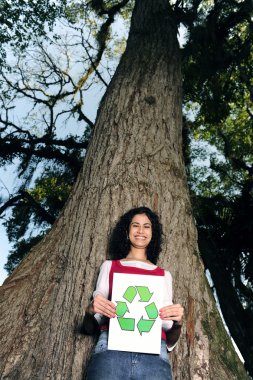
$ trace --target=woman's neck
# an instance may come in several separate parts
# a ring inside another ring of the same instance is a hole
[[[145,250],[143,250],[132,248],[129,253],[126,257],[125,260],[134,260],[138,261],[149,262],[148,258],[147,260],[147,255]]]

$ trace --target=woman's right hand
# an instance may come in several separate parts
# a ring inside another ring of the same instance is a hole
[[[110,318],[114,318],[116,315],[116,306],[110,301],[104,297],[98,294],[98,295],[95,296],[91,304],[89,305],[88,310],[89,313],[94,313],[92,314],[98,313]]]

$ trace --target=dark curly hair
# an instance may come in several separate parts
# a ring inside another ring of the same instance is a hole
[[[151,261],[154,264],[156,264],[161,251],[162,237],[163,233],[162,230],[162,226],[157,215],[147,207],[140,207],[136,208],[133,208],[123,215],[120,218],[112,232],[111,237],[109,243],[109,254],[110,258],[114,260],[118,260],[126,257],[130,251],[131,247],[131,244],[128,238],[130,224],[134,216],[140,214],[144,214],[148,217],[151,222],[152,226],[152,238],[147,248],[147,259]]]

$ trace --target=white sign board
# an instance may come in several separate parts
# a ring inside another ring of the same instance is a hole
[[[116,317],[110,319],[108,345],[108,349],[113,350],[136,352],[145,353],[159,354],[161,346],[161,330],[162,322],[159,316],[159,310],[162,306],[164,283],[164,277],[162,276],[127,274],[123,274],[115,273],[113,278],[112,301],[116,306]]]

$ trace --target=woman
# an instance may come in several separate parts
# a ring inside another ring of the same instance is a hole
[[[104,262],[101,267],[92,303],[87,307],[83,328],[85,333],[91,333],[95,331],[94,326],[101,329],[101,333],[87,370],[87,380],[116,380],[120,379],[125,380],[129,379],[134,380],[144,379],[172,380],[171,369],[166,349],[171,350],[179,338],[183,313],[182,305],[172,303],[172,283],[170,273],[156,266],[161,247],[162,227],[156,214],[146,207],[132,209],[122,216],[115,228],[111,236],[109,251],[111,259]],[[164,306],[158,311],[162,322],[162,339],[160,355],[107,350],[108,328],[108,319],[116,317],[115,306],[110,300],[114,273],[132,273],[145,275],[164,275]]]

